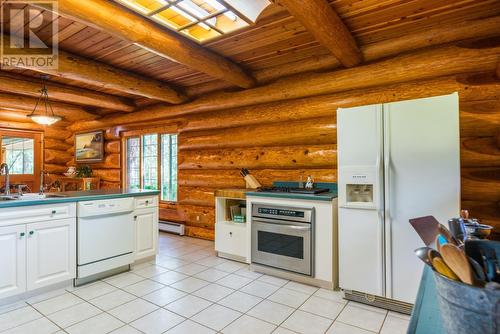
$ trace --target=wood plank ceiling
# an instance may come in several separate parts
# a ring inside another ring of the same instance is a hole
[[[360,48],[370,44],[403,36],[407,34],[426,30],[439,24],[456,25],[465,20],[483,18],[500,15],[500,0],[334,0],[329,3],[352,34]],[[192,96],[211,90],[224,88],[238,89],[238,87],[162,57],[155,53],[80,22],[59,15],[57,19],[59,27],[58,35],[60,48],[68,52],[100,61],[119,68],[154,79],[166,82],[173,87]],[[289,14],[278,0],[264,10],[255,25],[228,35],[203,46],[233,61],[257,77],[267,70],[295,62],[333,57],[328,49],[320,45],[298,20]],[[126,97],[134,99],[138,106],[143,106],[154,102],[136,95],[59,77],[51,77],[53,81]],[[37,73],[27,70],[10,70],[25,75],[39,77]],[[43,33],[46,29],[42,26],[39,30]]]

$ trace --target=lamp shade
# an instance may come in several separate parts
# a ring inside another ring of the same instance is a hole
[[[26,116],[28,117],[35,122],[42,125],[51,125],[61,120],[62,118],[58,116],[52,115],[38,115],[34,114],[36,115],[30,115]]]

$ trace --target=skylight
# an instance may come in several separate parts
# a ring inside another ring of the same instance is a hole
[[[114,0],[162,25],[178,32],[200,43],[206,42],[253,24],[262,10],[271,3],[267,0]]]

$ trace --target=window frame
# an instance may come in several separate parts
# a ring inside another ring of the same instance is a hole
[[[32,191],[37,191],[40,186],[40,175],[45,166],[44,155],[45,146],[44,143],[44,135],[42,132],[29,130],[13,129],[0,127],[0,149],[2,146],[2,137],[18,137],[32,139],[34,144],[33,151],[33,174],[14,174],[10,175],[11,184],[19,182],[25,182],[21,180],[28,178],[33,178],[33,187]],[[4,180],[0,179],[0,185],[3,185],[3,181]],[[0,150],[0,162],[2,154]]]
[[[163,200],[161,195],[162,191],[162,143],[161,143],[163,135],[176,135],[178,140],[178,131],[169,131],[169,129],[159,128],[161,129],[155,129],[135,131],[129,131],[122,134],[122,153],[123,151],[122,162],[123,169],[122,178],[122,188],[128,188],[128,161],[127,157],[128,147],[127,143],[128,139],[135,138],[139,140],[139,188],[143,189],[143,136],[156,134],[157,136],[157,189],[160,193],[160,202],[171,204],[178,204],[178,178],[177,182],[176,200]],[[177,176],[179,170],[178,165],[178,161],[177,159],[176,170]],[[177,145],[177,156],[178,158],[179,149]]]

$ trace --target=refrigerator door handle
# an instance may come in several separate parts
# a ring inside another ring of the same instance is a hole
[[[393,182],[392,175],[391,147],[390,136],[391,132],[390,125],[390,106],[384,103],[384,111],[383,115],[384,119],[384,184],[384,220],[383,229],[384,243],[383,241],[384,252],[385,284],[384,294],[388,298],[392,298],[392,262],[391,239],[391,226],[392,222],[391,215],[391,183]]]

